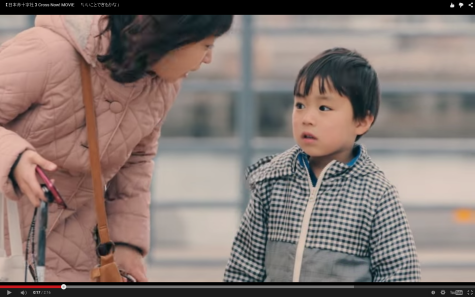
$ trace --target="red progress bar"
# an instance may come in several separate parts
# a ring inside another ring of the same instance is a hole
[[[38,286],[0,286],[0,289],[61,289],[61,285],[56,285],[50,286],[52,285],[46,286],[40,286],[36,285]]]

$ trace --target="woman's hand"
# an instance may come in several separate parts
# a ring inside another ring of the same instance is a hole
[[[31,150],[27,150],[21,155],[19,160],[13,170],[13,177],[21,192],[27,196],[32,204],[37,208],[40,204],[41,200],[46,202],[46,199],[39,183],[36,177],[36,167],[39,166],[44,169],[50,171],[56,171],[57,165],[45,159],[36,152]]]
[[[129,247],[123,246],[116,246],[115,251],[114,257],[119,269],[129,274],[137,280],[137,282],[149,282],[146,276],[146,272],[144,260],[141,254],[137,251]],[[127,281],[124,277],[124,282],[128,282]]]

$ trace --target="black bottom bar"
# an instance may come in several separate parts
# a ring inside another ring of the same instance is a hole
[[[412,288],[408,287],[400,288],[395,287],[381,288],[326,288],[323,284],[321,288],[316,287],[308,288],[297,287],[291,288],[290,286],[282,288],[272,287],[241,287],[237,285],[226,288],[199,287],[197,286],[177,285],[173,288],[148,288],[145,286],[136,286],[118,285],[113,287],[109,286],[106,288],[88,286],[63,289],[2,289],[2,291],[10,291],[12,296],[48,295],[53,296],[86,296],[83,294],[92,294],[93,297],[100,294],[122,295],[136,292],[142,296],[174,296],[180,292],[187,294],[203,294],[208,297],[220,297],[225,296],[232,291],[239,290],[239,294],[245,294],[246,297],[255,296],[261,297],[265,294],[277,294],[280,296],[292,296],[304,294],[310,294],[306,296],[366,296],[364,297],[399,296],[408,297],[415,296],[419,297],[426,296],[474,296],[475,287],[470,289],[464,288],[441,288],[434,284],[434,288]]]

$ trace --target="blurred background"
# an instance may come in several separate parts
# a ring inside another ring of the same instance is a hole
[[[472,282],[475,278],[475,72],[475,16],[386,15],[382,16],[289,15],[279,16],[247,16],[237,16],[232,32],[217,40],[212,64],[189,76],[178,99],[167,118],[160,143],[152,191],[152,251],[148,259],[150,280],[159,282],[178,281],[188,282],[221,281],[226,263],[248,196],[243,177],[245,168],[260,157],[284,151],[293,145],[291,130],[292,90],[297,72],[307,61],[328,48],[345,47],[356,50],[368,58],[379,73],[382,85],[382,105],[375,126],[360,142],[366,145],[372,157],[398,188],[414,234],[422,266],[423,282]],[[0,16],[0,43],[33,25],[34,15]]]

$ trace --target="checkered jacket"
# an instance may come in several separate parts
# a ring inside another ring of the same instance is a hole
[[[303,224],[306,209],[309,203],[311,187],[307,170],[296,161],[299,154],[305,154],[297,145],[281,154],[266,157],[249,167],[246,176],[252,195],[232,247],[231,255],[225,270],[224,282],[237,282],[292,281],[292,274],[295,281],[350,281],[391,282],[418,282],[422,277],[414,239],[396,189],[386,178],[384,174],[370,158],[365,148],[361,147],[361,155],[353,166],[334,161],[326,167],[322,173],[318,192],[306,228]],[[356,263],[367,261],[367,267],[363,267],[362,277],[354,275],[352,265],[337,267],[348,259]],[[298,242],[304,250],[301,263],[297,266]],[[295,280],[296,267],[302,270]],[[307,232],[305,238],[300,238],[304,228]]]

